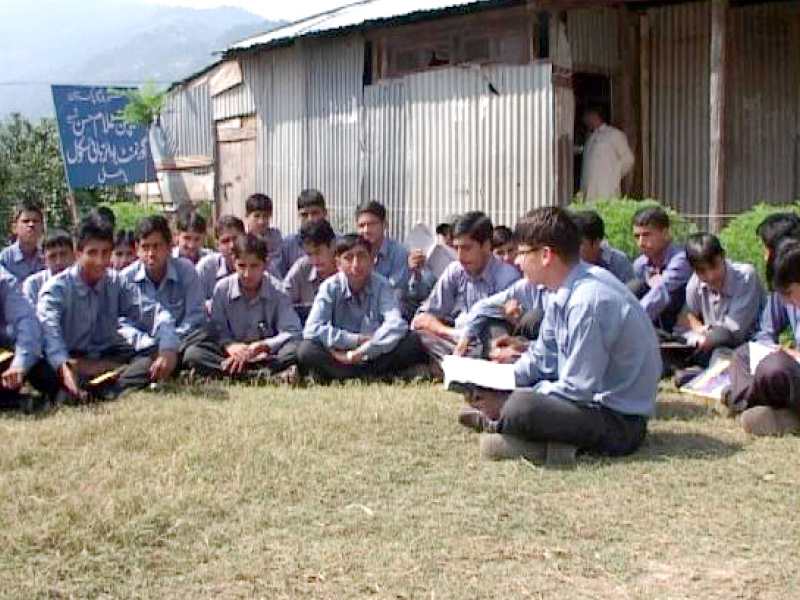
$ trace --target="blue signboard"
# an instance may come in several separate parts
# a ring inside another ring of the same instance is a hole
[[[70,187],[74,189],[101,186],[130,184],[155,180],[155,170],[150,150],[147,128],[129,124],[123,121],[120,112],[128,102],[128,98],[115,89],[89,86],[51,86],[60,133],[62,151]]]

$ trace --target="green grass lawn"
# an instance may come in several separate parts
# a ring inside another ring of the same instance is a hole
[[[676,396],[664,397],[645,447],[627,460],[582,459],[575,470],[544,469],[522,461],[489,464],[478,459],[477,436],[457,426],[460,398],[433,386],[397,387],[375,385],[301,389],[230,387],[228,400],[204,388],[188,393],[136,394],[116,403],[83,409],[71,408],[39,419],[7,414],[0,421],[0,598],[431,598],[800,599],[798,568],[800,548],[800,438],[749,440],[734,422],[718,416],[699,403]]]

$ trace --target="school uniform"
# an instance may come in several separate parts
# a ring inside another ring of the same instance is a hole
[[[143,263],[137,261],[125,268],[119,275],[124,282],[137,288],[141,296],[152,302],[143,312],[142,320],[148,324],[153,324],[157,307],[162,307],[170,313],[176,324],[175,332],[179,339],[179,358],[183,357],[187,348],[206,339],[210,335],[204,308],[204,300],[199,278],[192,263],[187,258],[170,258],[167,263],[165,275],[158,286],[150,279]],[[119,331],[124,340],[132,346],[136,352],[148,351],[156,346],[156,341],[150,333],[127,319],[123,319],[120,323]]]
[[[134,348],[122,338],[118,331],[120,319],[125,319],[145,330],[156,340],[158,351],[177,351],[180,344],[175,328],[175,320],[166,308],[142,296],[137,287],[123,280],[119,273],[109,269],[101,280],[91,287],[80,276],[80,265],[74,265],[49,279],[41,291],[37,305],[37,315],[42,326],[46,359],[56,372],[72,357],[109,360],[126,366],[116,383],[120,389],[144,387],[149,384],[149,369],[156,351],[137,354]]]
[[[400,294],[406,293],[409,278],[408,259],[408,252],[404,246],[392,238],[384,237],[381,246],[375,253],[374,272],[382,276],[387,279],[392,287]]]
[[[648,419],[654,411],[661,368],[658,341],[647,314],[626,287],[604,269],[578,264],[572,269],[560,288],[551,294],[538,338],[514,365],[517,388],[502,407],[496,431],[534,442],[561,442],[590,452],[612,455],[628,454],[636,449],[645,437]]]
[[[749,345],[745,342],[733,353],[730,364],[731,386],[728,401],[729,407],[736,412],[761,405],[779,409],[790,409],[800,416],[800,364],[785,352],[780,351],[771,353],[759,363],[754,373],[751,372]],[[753,341],[767,345],[777,345],[780,336],[787,328],[791,330],[795,348],[800,347],[800,308],[785,302],[778,293],[772,293],[768,298],[762,312],[758,329]]]
[[[635,277],[632,263],[625,252],[611,246],[604,242],[601,247],[601,259],[599,264],[597,265],[608,270],[623,283],[627,284],[631,280]]]
[[[316,268],[312,266],[307,257],[303,256],[292,265],[283,281],[283,290],[285,291],[302,321],[305,322],[320,286],[324,280],[320,275]]]
[[[214,289],[217,283],[224,278],[232,274],[222,254],[218,252],[213,252],[200,260],[195,267],[198,275],[205,300],[210,300],[213,295]]]
[[[279,251],[273,261],[271,271],[278,277],[285,278],[298,260],[305,256],[305,252],[302,247],[299,234],[293,234],[283,238]]]
[[[39,293],[45,284],[53,275],[49,269],[45,269],[29,276],[22,284],[22,292],[24,296],[35,310],[38,300]]]
[[[689,264],[684,250],[670,244],[664,249],[663,263],[657,264],[645,255],[638,256],[633,264],[635,278],[629,282],[629,288],[640,298],[640,302],[656,327],[664,332],[671,333],[677,321],[679,314],[685,303],[686,286],[693,272]]]
[[[27,277],[44,269],[45,268],[43,256],[40,249],[31,257],[26,258],[22,250],[18,241],[0,251],[0,265],[16,277],[21,285]]]
[[[208,248],[200,248],[198,255],[198,259],[196,262],[187,257],[180,254],[180,250],[176,245],[172,251],[172,258],[183,258],[190,261],[194,265],[198,264],[202,259],[214,253],[214,251]]]
[[[216,342],[213,347],[207,344],[192,347],[186,352],[184,360],[187,368],[195,368],[201,372],[221,374],[223,370],[221,365],[227,356],[225,349],[229,344],[265,341],[269,349],[269,358],[262,362],[253,364],[252,368],[262,368],[272,373],[280,372],[297,362],[297,345],[301,335],[302,327],[287,295],[282,291],[280,282],[265,272],[258,294],[252,299],[243,294],[238,274],[231,275],[221,280],[215,288],[212,299],[211,326]]]
[[[402,371],[426,360],[417,335],[409,332],[407,323],[403,320],[394,287],[385,277],[373,272],[364,288],[357,294],[352,291],[346,274],[339,272],[323,282],[315,299],[303,332],[303,340],[297,353],[301,371],[324,381],[358,378],[367,379],[378,379],[396,376]],[[331,350],[351,351],[359,348],[359,335],[372,336],[362,364],[348,365],[339,363],[331,354]]]
[[[462,329],[466,322],[470,311],[477,303],[508,288],[520,279],[520,272],[507,263],[490,256],[481,273],[474,276],[468,273],[459,261],[454,261],[447,267],[428,298],[419,309],[418,313],[428,313],[445,323],[453,326],[458,330]],[[439,359],[452,353],[458,340],[445,339],[428,332],[421,332],[420,337],[425,348],[433,356]]]
[[[434,273],[426,267],[423,267],[416,271],[409,271],[407,290],[405,294],[401,294],[400,298],[403,317],[408,321],[411,321],[421,305],[431,294],[437,282],[437,278]]]
[[[15,277],[4,269],[0,269],[0,332],[0,348],[13,351],[13,358],[0,364],[0,374],[10,367],[20,367],[26,370],[26,379],[44,395],[53,398],[58,390],[58,383],[51,371],[41,359],[41,330],[33,308],[20,291]],[[0,387],[0,406],[6,408],[16,407],[20,398],[18,391],[11,391]]]

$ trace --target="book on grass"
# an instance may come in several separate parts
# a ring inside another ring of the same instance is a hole
[[[730,360],[726,359],[720,359],[699,374],[688,383],[680,388],[681,392],[706,399],[715,400],[721,400],[723,392],[731,386],[730,364]]]
[[[460,357],[451,355],[443,358],[442,367],[444,374],[445,389],[456,391],[463,391],[475,388],[503,391],[513,391],[516,387],[514,371],[514,365],[497,363],[485,360]]]

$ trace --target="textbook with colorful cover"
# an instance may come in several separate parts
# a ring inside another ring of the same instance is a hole
[[[454,356],[450,355],[443,358],[442,363],[445,389],[460,392],[475,388],[503,391],[513,391],[516,387],[514,371],[514,365],[497,363],[485,360]]]
[[[715,400],[721,400],[724,390],[730,387],[731,383],[730,368],[730,360],[726,359],[722,359],[717,361],[708,368],[699,374],[688,383],[681,387],[679,391],[706,399]]]

